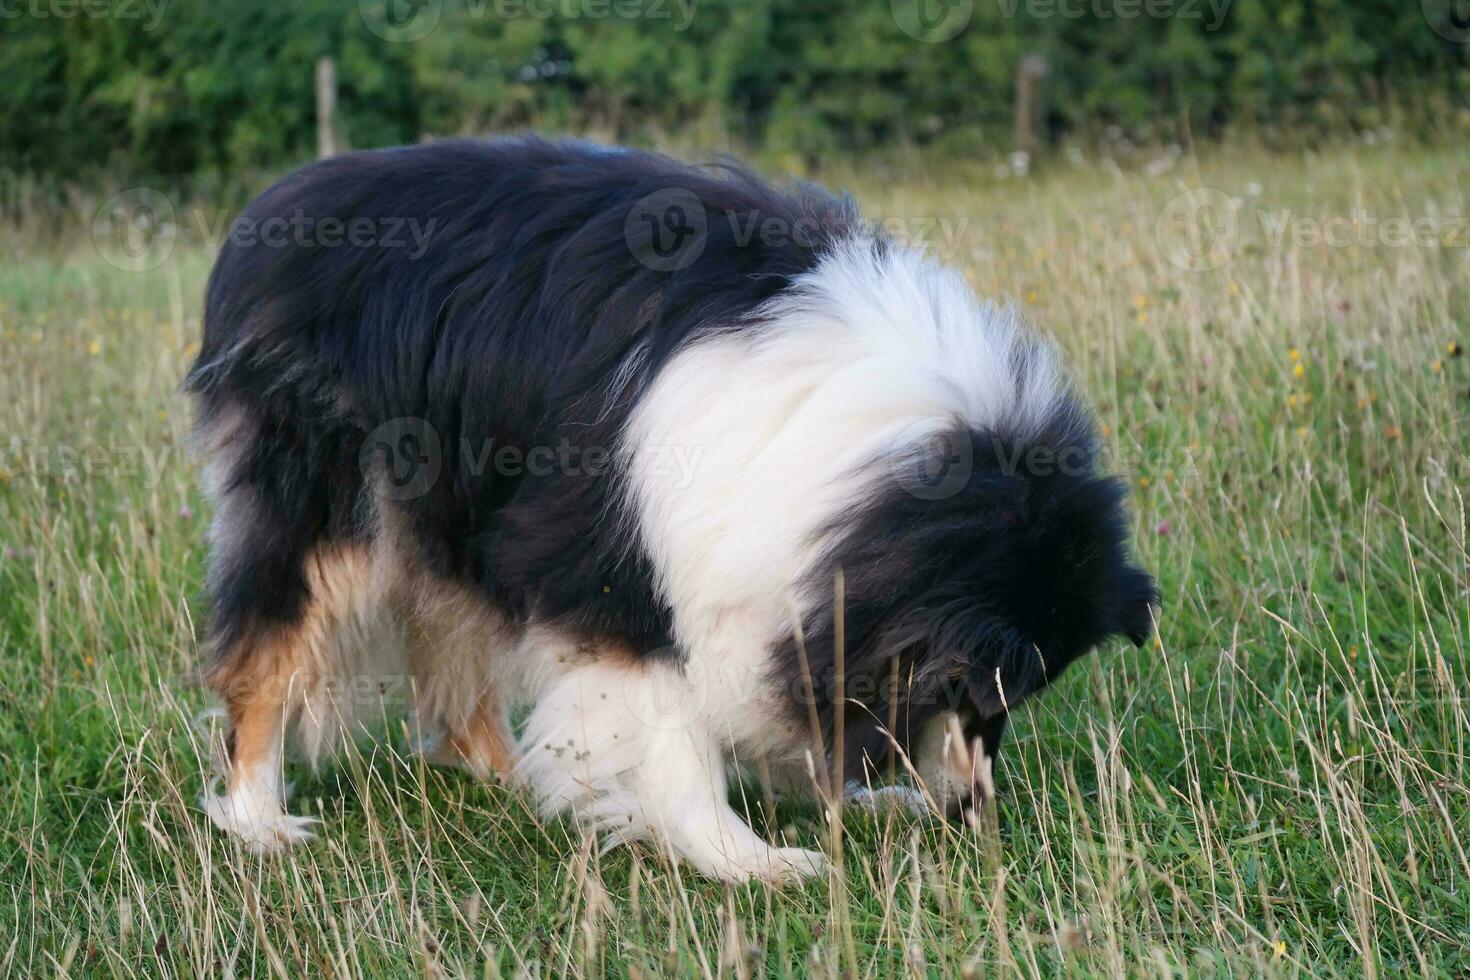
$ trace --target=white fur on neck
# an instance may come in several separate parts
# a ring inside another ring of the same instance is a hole
[[[977,300],[962,277],[917,251],[856,238],[842,244],[752,318],[762,322],[695,341],[664,366],[634,411],[626,438],[631,494],[639,532],[655,567],[658,587],[669,602],[690,681],[715,710],[714,722],[737,742],[758,738],[769,725],[768,702],[758,692],[769,672],[768,649],[786,635],[813,598],[796,591],[829,543],[822,533],[895,476],[881,461],[907,453],[933,434],[959,423],[1023,438],[1045,423],[1064,387],[1050,349],[1025,330],[1016,313]],[[675,452],[697,462],[683,475],[657,462]]]

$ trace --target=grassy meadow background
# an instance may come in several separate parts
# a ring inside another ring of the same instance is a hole
[[[382,734],[315,773],[293,766],[294,810],[324,817],[321,839],[282,857],[255,858],[211,828],[194,802],[210,778],[208,700],[194,685],[206,510],[183,447],[190,411],[175,389],[193,352],[210,251],[196,230],[222,213],[208,200],[171,197],[179,239],[133,270],[91,226],[110,191],[75,195],[67,213],[28,209],[25,185],[8,186],[0,256],[0,973],[199,975],[964,975],[1442,975],[1470,974],[1470,565],[1463,495],[1470,459],[1470,229],[1465,223],[1470,154],[1383,140],[1282,157],[1245,149],[1169,155],[1121,168],[1105,158],[1060,159],[1022,179],[985,166],[836,168],[810,175],[852,189],[869,213],[965,269],[979,292],[1019,304],[1060,345],[1105,425],[1112,467],[1132,481],[1140,553],[1165,595],[1155,648],[1107,647],[1019,710],[998,773],[999,803],[977,832],[892,814],[843,813],[841,872],[801,888],[724,887],[672,869],[650,848],[599,851],[566,823],[541,824],[516,794],[412,759],[402,722],[385,710]],[[832,846],[828,816],[811,804],[764,809],[754,787],[745,796],[759,828],[809,846]]]

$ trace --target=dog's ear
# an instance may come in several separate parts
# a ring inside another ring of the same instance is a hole
[[[1004,642],[977,650],[970,664],[970,700],[981,718],[1002,717],[1028,696],[1047,685],[1047,663],[1036,645],[1025,642]]]
[[[1114,596],[1115,607],[1113,617],[1117,632],[1123,634],[1138,647],[1143,647],[1154,631],[1154,607],[1160,603],[1160,593],[1152,577],[1141,569],[1130,565],[1125,568],[1121,574]]]
[[[988,719],[1003,716],[1013,707],[1048,683],[1047,665],[1041,651],[1012,628],[998,624],[976,632],[980,640],[969,656],[969,695],[980,719]]]
[[[977,718],[986,719],[1001,715],[1047,683],[1045,662],[1039,650],[1014,627],[979,603],[954,599],[927,603],[909,610],[884,639],[883,648],[889,651],[873,659],[887,665],[894,657],[911,657],[912,666],[904,692],[911,708],[953,707],[967,699],[977,711]]]

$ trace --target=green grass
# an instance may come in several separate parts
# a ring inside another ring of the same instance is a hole
[[[1225,152],[1153,176],[1063,163],[1021,182],[983,172],[883,173],[848,178],[867,209],[932,238],[984,294],[1016,300],[1060,343],[1107,428],[1113,465],[1134,483],[1139,549],[1165,594],[1159,642],[1152,650],[1108,647],[1015,713],[1014,738],[999,767],[998,823],[973,832],[898,816],[846,814],[843,874],[802,888],[726,887],[673,871],[650,849],[598,850],[565,823],[541,824],[514,793],[409,759],[400,721],[316,773],[295,766],[295,810],[325,817],[323,838],[284,857],[252,858],[210,828],[194,804],[210,772],[199,716],[209,701],[195,685],[205,509],[183,449],[188,407],[175,391],[193,344],[209,252],[187,236],[158,268],[128,273],[104,260],[85,231],[93,201],[54,225],[30,215],[4,231],[0,278],[0,760],[0,972],[197,974],[725,974],[1308,974],[1470,974],[1470,566],[1462,492],[1470,469],[1470,359],[1451,356],[1450,344],[1470,341],[1470,230],[1458,227],[1470,164],[1465,154],[1388,145],[1289,159]],[[1215,186],[1242,200],[1239,239],[1218,269],[1186,272],[1165,259],[1158,223],[1172,197],[1193,186]],[[1380,225],[1337,245],[1274,239],[1257,212]],[[816,806],[754,807],[757,826],[812,846],[832,839]],[[1380,223],[1395,216],[1437,220],[1441,245],[1397,244]]]

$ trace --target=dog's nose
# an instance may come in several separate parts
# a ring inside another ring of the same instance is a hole
[[[966,738],[958,716],[951,716],[946,726],[945,739],[945,759],[953,785],[965,788],[954,802],[951,815],[962,818],[971,808],[994,798],[993,768],[994,758],[985,752],[985,744],[980,737]]]

